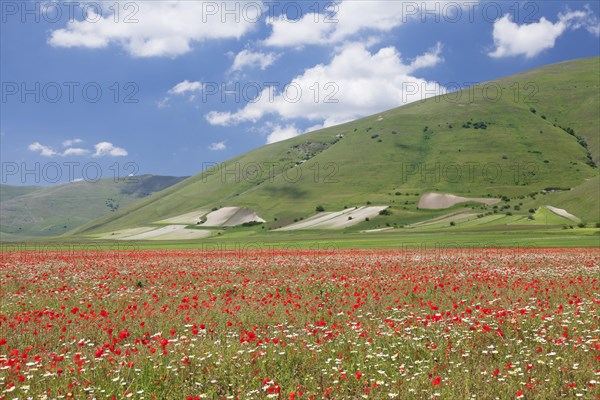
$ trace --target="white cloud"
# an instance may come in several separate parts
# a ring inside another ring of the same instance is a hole
[[[70,147],[76,144],[84,143],[83,142],[83,140],[78,138],[74,138],[76,139],[69,139],[62,142],[62,146],[65,147]]]
[[[272,33],[267,39],[262,42],[266,45],[277,47],[296,47],[304,45],[326,43],[326,37],[334,28],[332,24],[320,23],[315,23],[315,19],[321,15],[310,13],[305,15],[300,20],[290,21],[286,20],[283,16],[280,17],[268,18],[266,23],[272,27]]]
[[[46,157],[64,156],[82,156],[90,154],[92,152],[88,149],[73,147],[68,147],[62,152],[55,151],[52,147],[41,144],[38,142],[34,142],[28,146],[29,151],[37,152]],[[128,152],[124,149],[113,145],[112,143],[106,142],[100,142],[95,145],[95,153],[92,154],[93,157],[112,156],[127,156]],[[80,139],[64,140],[63,142],[63,146],[70,146],[74,143],[80,143],[84,141]]]
[[[189,100],[192,101],[196,98],[196,93],[201,91],[204,87],[202,83],[198,81],[191,81],[185,80],[178,83],[170,89],[169,89],[167,93],[168,95],[156,102],[157,107],[160,109],[171,107],[170,106],[171,95],[185,95],[189,93]]]
[[[283,127],[279,125],[276,125],[271,133],[267,136],[267,144],[269,144],[295,137],[303,133],[294,126],[292,125],[288,125]]]
[[[411,63],[409,68],[412,72],[423,68],[427,68],[435,65],[443,61],[441,54],[443,47],[439,41],[429,52],[423,54],[416,57]]]
[[[111,142],[100,142],[95,145],[95,152],[92,157],[114,156],[115,157],[123,156],[127,156],[128,152],[124,149],[119,147],[114,146]]]
[[[359,33],[367,31],[382,32],[388,32],[411,20],[422,18],[427,18],[431,20],[443,13],[445,18],[452,19],[455,12],[463,12],[462,8],[475,6],[479,1],[467,2],[450,2],[452,6],[446,6],[443,1],[433,2],[422,2],[378,0],[362,1],[347,0],[334,3],[330,3],[318,12],[304,14],[299,20],[288,20],[285,15],[267,18],[266,23],[272,30],[270,35],[263,43],[269,46],[280,47],[300,47],[304,45],[329,44],[342,42]]]
[[[595,24],[588,24],[590,25],[586,26],[586,30],[590,33],[598,37],[599,35],[600,37],[600,22],[599,22],[594,25]]]
[[[245,49],[240,52],[236,55],[232,66],[230,70],[233,71],[239,71],[246,67],[261,68],[259,69],[264,70],[275,62],[281,55],[274,53],[253,52],[249,50]]]
[[[433,66],[441,62],[441,44],[437,45],[427,53],[418,57],[411,63],[404,63],[395,47],[382,48],[376,53],[369,52],[363,43],[352,43],[342,47],[329,63],[316,65],[293,79],[285,92],[271,87],[264,89],[259,99],[234,112],[210,112],[205,117],[212,125],[231,125],[248,121],[256,122],[266,115],[273,114],[286,119],[302,118],[319,123],[326,127],[344,122],[438,94],[444,93],[444,89],[436,83],[412,76],[417,69]]]
[[[209,147],[208,148],[213,151],[221,151],[226,149],[226,145],[224,141],[219,142],[211,143]]]
[[[171,107],[170,106],[170,97],[167,96],[163,98],[157,101],[156,100],[156,104],[157,108],[162,109]]]
[[[90,151],[86,149],[80,148],[75,148],[69,147],[63,151],[62,156],[77,155],[86,155],[90,153]]]
[[[522,55],[528,58],[534,57],[546,50],[553,48],[557,39],[568,29],[576,30],[574,29],[586,28],[590,33],[598,35],[600,31],[598,27],[598,20],[589,9],[577,11],[570,11],[566,13],[558,15],[558,21],[553,23],[542,16],[538,22],[520,25],[514,22],[508,14],[495,21],[493,29],[493,37],[495,49],[487,54],[491,57],[498,58],[516,56]]]
[[[562,13],[558,15],[559,20],[564,22],[569,25],[570,29],[574,30],[582,28],[586,29],[588,32],[596,36],[600,36],[600,22],[588,5],[586,5],[583,10],[569,11]]]
[[[201,82],[197,81],[191,82],[187,80],[184,80],[171,88],[168,92],[170,94],[184,94],[188,92],[196,92],[202,90],[203,86]]]
[[[265,113],[261,109],[257,107],[251,107],[247,105],[244,110],[241,110],[236,113],[224,112],[211,111],[206,115],[206,119],[211,125],[215,125],[226,126],[231,125],[247,120],[256,121],[261,118]],[[265,89],[260,96],[261,98],[266,95],[270,95],[268,89]],[[254,112],[254,117],[251,117],[252,109],[253,108],[257,111]]]
[[[53,157],[57,155],[58,155],[58,153],[50,147],[43,145],[38,142],[34,142],[27,147],[31,151],[40,153],[40,155],[47,157]]]
[[[95,3],[100,5],[102,15],[94,14],[94,7],[87,7],[88,15],[84,20],[70,20],[64,28],[53,30],[48,41],[52,46],[65,47],[105,48],[111,44],[117,44],[126,50],[132,57],[158,57],[162,56],[177,57],[190,51],[194,42],[219,39],[239,39],[253,29],[261,14],[261,3],[254,1],[238,1],[232,6],[226,6],[225,2],[201,1],[152,1],[138,2],[109,0]],[[119,14],[113,14],[114,4],[118,4]],[[226,14],[227,8],[235,8],[233,13]]]

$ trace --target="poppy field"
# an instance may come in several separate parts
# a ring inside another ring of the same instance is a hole
[[[429,398],[528,399],[583,398],[600,399],[600,254],[597,249],[497,249],[468,250],[336,251],[253,251],[243,252],[179,250],[103,251],[92,256],[83,252],[4,252],[0,265],[0,399],[54,398],[93,399],[324,399],[424,399]]]

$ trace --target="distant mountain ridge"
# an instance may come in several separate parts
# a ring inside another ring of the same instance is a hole
[[[0,234],[3,239],[29,237],[59,236],[76,228],[105,214],[111,213],[136,201],[181,182],[186,177],[157,176],[151,174],[118,179],[102,179],[95,182],[82,181],[52,186],[22,186],[0,185]]]

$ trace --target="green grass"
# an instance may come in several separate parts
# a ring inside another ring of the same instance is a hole
[[[212,250],[285,249],[329,250],[348,249],[398,249],[409,248],[434,249],[440,247],[487,248],[506,247],[529,248],[560,247],[593,247],[600,248],[600,228],[581,228],[565,229],[561,226],[550,225],[546,226],[506,225],[499,228],[492,223],[472,226],[467,223],[441,230],[413,229],[394,229],[382,232],[365,233],[344,231],[320,231],[266,232],[255,228],[229,228],[221,230],[223,234],[200,240],[176,241],[113,241],[101,238],[91,238],[77,239],[73,238],[47,239],[40,238],[35,241],[5,242],[2,247],[2,251],[27,250],[71,250],[82,249],[91,251],[100,250],[187,249]]]
[[[586,181],[572,190],[568,191],[550,193],[543,196],[538,196],[538,199],[532,204],[537,205],[549,205],[560,204],[560,208],[564,208],[588,223],[600,221],[600,207],[597,200],[600,199],[600,177],[596,176]]]
[[[35,191],[42,189],[41,187],[35,186],[16,186],[0,184],[0,203],[10,200],[16,197],[22,196]]]
[[[534,220],[529,222],[547,225],[564,225],[568,226],[572,225],[576,225],[577,223],[554,213],[548,209],[544,207],[540,207],[533,215]]]

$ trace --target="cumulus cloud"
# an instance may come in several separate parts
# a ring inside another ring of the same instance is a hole
[[[422,68],[434,66],[442,61],[441,53],[442,45],[438,44],[427,53],[418,57],[411,63],[405,63],[397,50],[393,47],[386,47],[372,53],[366,48],[364,43],[350,43],[340,49],[328,64],[320,64],[306,70],[300,75],[291,80],[285,89],[272,87],[265,88],[258,98],[235,112],[211,112],[206,115],[208,122],[214,125],[233,125],[243,122],[255,122],[267,115],[274,115],[287,119],[303,118],[317,123],[325,127],[341,123],[444,92],[444,88],[437,84],[414,76],[414,72]]]
[[[58,153],[50,147],[48,146],[43,145],[38,142],[34,142],[28,146],[28,149],[33,152],[37,152],[41,155],[45,157],[53,157],[57,155],[58,155]]]
[[[191,82],[187,80],[184,80],[171,88],[168,92],[170,94],[185,94],[189,92],[196,92],[201,90],[203,86],[201,82],[197,81]]]
[[[287,20],[284,16],[267,18],[266,24],[271,26],[272,31],[271,35],[262,43],[268,46],[281,47],[296,47],[304,45],[317,44],[327,42],[326,38],[334,29],[333,24],[315,23],[315,18],[319,18],[320,14],[308,13],[298,20],[292,21]]]
[[[225,2],[201,1],[156,1],[136,2],[111,0],[93,3],[101,7],[86,7],[87,15],[83,20],[70,20],[65,27],[51,31],[48,41],[52,46],[65,47],[105,48],[111,44],[119,45],[133,57],[176,57],[191,51],[193,43],[219,39],[239,39],[253,29],[261,14],[261,6],[259,2],[247,0],[234,3],[235,11],[227,15]],[[114,15],[114,4],[118,5],[119,13]]]
[[[156,102],[157,107],[161,109],[170,107],[171,96],[181,96],[189,94],[189,100],[192,101],[196,98],[196,93],[200,92],[204,87],[202,83],[198,81],[191,81],[185,80],[178,83],[168,90],[166,96]]]
[[[69,139],[62,142],[62,146],[65,147],[70,147],[77,144],[83,143],[83,140],[78,138],[74,138],[76,139]]]
[[[307,13],[297,20],[290,20],[284,15],[266,18],[266,23],[271,29],[271,34],[263,43],[268,46],[281,47],[299,47],[306,45],[326,44],[339,43],[350,38],[354,35],[368,31],[372,31],[378,33],[387,32],[413,19],[423,16],[434,19],[436,15],[444,13],[446,18],[450,18],[464,6],[474,6],[477,2],[464,3],[454,2],[448,8],[443,2],[413,2],[380,0],[360,1],[346,0],[340,2],[330,3],[318,12]]]
[[[63,157],[68,156],[84,156],[92,153],[90,150],[78,147],[68,147],[63,151],[55,151],[52,147],[44,145],[38,142],[34,142],[27,147],[31,152],[36,152],[45,157],[54,157],[59,156]],[[100,142],[95,145],[95,152],[91,155],[95,157],[110,156],[124,156],[128,155],[127,151],[108,142]],[[80,139],[71,139],[63,141],[63,146],[70,146],[75,143],[80,143],[84,141]]]
[[[559,14],[557,22],[553,23],[542,16],[538,22],[520,25],[514,22],[508,14],[495,21],[493,29],[494,50],[488,53],[489,57],[498,58],[524,55],[527,58],[532,58],[544,51],[554,47],[557,39],[569,29],[573,30],[583,28],[596,35],[600,34],[598,20],[588,8],[581,10],[568,12]]]
[[[291,125],[284,126],[276,125],[272,131],[267,137],[267,144],[269,144],[285,140],[299,135],[303,133],[302,131],[298,130],[295,126]]]
[[[115,156],[113,157],[127,156],[128,152],[124,149],[119,147],[114,146],[111,142],[100,142],[95,145],[95,152],[92,157]]]
[[[442,44],[439,42],[429,51],[416,57],[410,64],[409,68],[412,72],[420,69],[429,67],[434,66],[442,61],[441,53],[443,48]]]
[[[162,109],[170,107],[170,103],[172,96],[181,96],[189,94],[189,100],[192,101],[196,98],[196,93],[201,91],[203,88],[203,84],[198,81],[191,81],[185,80],[178,83],[168,90],[166,96],[156,102],[157,108]]]
[[[213,151],[221,151],[226,149],[226,145],[224,141],[219,142],[211,143],[210,146],[208,146],[209,149]]]
[[[240,71],[246,67],[259,68],[262,70],[264,70],[275,62],[280,56],[280,54],[272,53],[255,52],[245,49],[238,53],[235,57],[232,65],[230,71]]]
[[[90,150],[81,148],[77,148],[69,147],[63,151],[62,156],[76,155],[80,156],[82,155],[86,155],[90,153]]]

